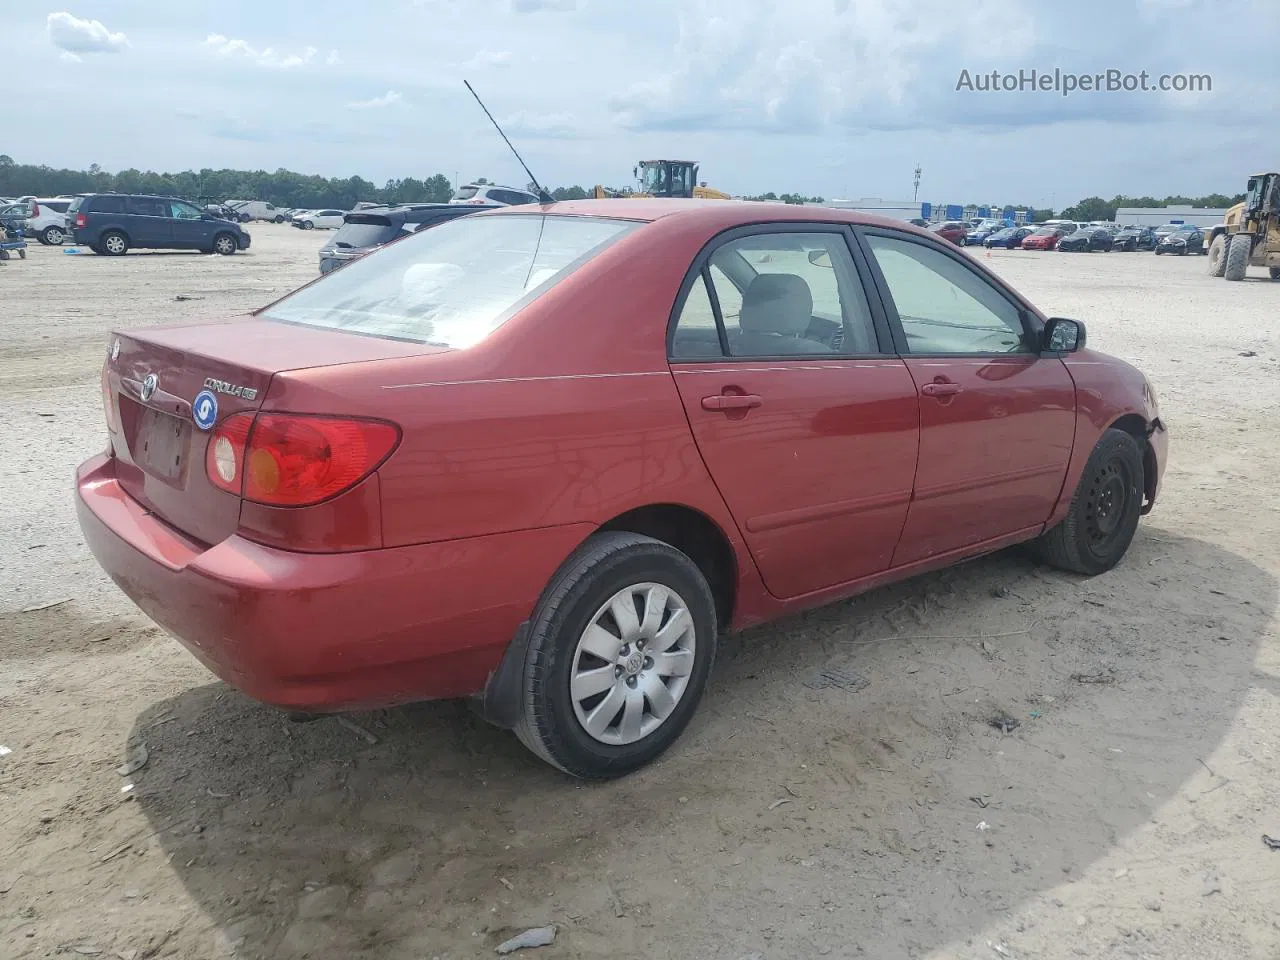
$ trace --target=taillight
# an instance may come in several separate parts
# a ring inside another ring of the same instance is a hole
[[[40,209],[38,203],[32,200],[31,205],[31,212],[29,216],[33,219],[38,217],[40,214]]]
[[[85,213],[77,213],[75,220],[75,227],[79,229],[85,229],[87,221]]]
[[[390,454],[399,441],[399,428],[384,421],[290,414],[245,414],[232,415],[213,432],[206,455],[206,468],[211,481],[220,488],[241,495],[244,499],[273,506],[306,506],[324,501],[350,489],[374,471]]]

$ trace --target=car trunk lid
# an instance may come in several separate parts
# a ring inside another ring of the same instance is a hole
[[[240,498],[217,488],[208,478],[205,461],[212,426],[234,413],[255,412],[264,405],[274,375],[285,371],[441,352],[437,347],[250,318],[231,321],[121,333],[114,338],[103,377],[104,402],[108,404],[111,447],[117,461],[117,477],[125,491],[162,520],[202,543],[215,544],[235,532],[240,517]]]

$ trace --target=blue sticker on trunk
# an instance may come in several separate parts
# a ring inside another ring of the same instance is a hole
[[[194,423],[202,430],[209,430],[216,423],[218,407],[216,396],[210,390],[203,390],[195,396],[192,406],[192,414]]]

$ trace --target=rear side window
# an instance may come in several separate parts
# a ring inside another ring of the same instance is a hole
[[[126,209],[125,198],[116,196],[92,198],[90,210],[94,213],[117,214],[124,214]]]
[[[478,186],[470,185],[459,188],[454,194],[452,199],[457,200],[468,200],[473,198],[479,192]]]
[[[58,213],[67,213],[71,202],[67,201],[54,200],[52,201],[39,201],[41,207],[46,207]]]
[[[258,313],[268,319],[463,349],[478,343],[520,309],[613,242],[638,226],[635,222],[598,218],[516,215],[459,218],[385,248],[375,257],[360,258]]]
[[[334,236],[334,245],[341,247],[360,248],[374,246],[388,242],[400,235],[402,231],[387,217],[379,215],[349,214],[346,221]]]
[[[125,199],[125,212],[130,215],[154,217],[169,217],[170,211],[167,203],[153,198],[131,197]]]

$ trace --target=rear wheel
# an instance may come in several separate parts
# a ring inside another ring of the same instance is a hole
[[[238,243],[235,237],[228,233],[220,233],[214,238],[212,249],[214,253],[226,256],[236,253],[238,249]]]
[[[1099,440],[1087,462],[1065,519],[1036,542],[1041,557],[1052,566],[1086,575],[1097,575],[1113,568],[1126,553],[1135,534],[1141,510],[1144,486],[1143,453],[1134,437],[1119,429],[1108,429]]]
[[[1238,233],[1231,236],[1228,243],[1224,272],[1224,277],[1229,281],[1238,281],[1245,278],[1252,248],[1252,240],[1248,234]]]
[[[305,230],[311,230],[315,228],[315,223],[309,220],[306,220],[301,222],[301,228]]]
[[[632,772],[662,754],[680,735],[696,710],[707,682],[716,649],[717,625],[714,599],[704,576],[689,557],[664,542],[632,533],[612,532],[593,536],[569,558],[549,584],[532,621],[524,675],[522,715],[514,732],[539,757],[575,777],[608,780]]]
[[[65,236],[65,231],[60,227],[55,225],[51,225],[43,229],[39,236],[40,242],[46,245],[60,245],[64,242]]]
[[[122,256],[129,250],[129,243],[127,238],[121,231],[109,231],[102,236],[99,245],[100,251],[106,255],[115,256]]]
[[[1211,242],[1208,253],[1208,274],[1212,277],[1223,277],[1226,266],[1226,238],[1220,234]]]

